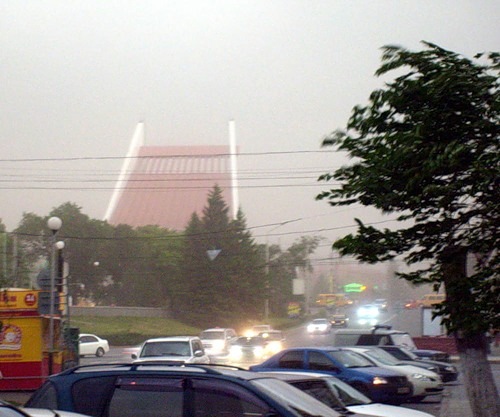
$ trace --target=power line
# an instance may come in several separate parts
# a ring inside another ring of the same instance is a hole
[[[138,160],[143,159],[156,159],[179,158],[186,158],[201,157],[206,158],[227,157],[231,155],[230,153],[221,153],[205,154],[201,153],[196,155],[190,154],[179,154],[157,155],[144,155],[128,157],[126,156],[98,156],[76,157],[44,158],[22,158],[0,159],[0,162],[16,163],[21,162],[55,162],[101,160],[117,160],[134,159]],[[306,154],[329,154],[327,153],[338,154],[338,151],[314,150],[299,150],[295,151],[283,151],[261,152],[238,153],[236,157],[255,156],[268,156],[283,155]]]

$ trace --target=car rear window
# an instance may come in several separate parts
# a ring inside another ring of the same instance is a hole
[[[108,416],[111,417],[157,417],[161,410],[169,410],[165,415],[169,417],[182,417],[184,404],[183,382],[184,378],[132,378],[126,377],[118,380],[110,402]]]
[[[80,413],[95,416],[101,415],[114,388],[116,376],[101,376],[99,377],[82,379],[74,383],[72,387],[71,393],[74,404],[74,411]]]

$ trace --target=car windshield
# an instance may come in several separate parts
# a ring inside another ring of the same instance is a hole
[[[409,349],[417,349],[417,348],[410,335],[406,333],[396,333],[391,335],[391,339],[392,338],[395,345],[407,347]]]
[[[211,340],[220,339],[224,339],[224,331],[205,331],[201,333],[200,338],[203,339],[208,340],[213,339]]]
[[[349,407],[347,406],[366,405],[372,403],[370,399],[357,390],[353,388],[349,385],[335,378],[324,378],[327,382],[333,391],[337,394],[337,398],[341,401],[344,406]]]
[[[316,319],[311,322],[314,324],[327,324],[328,322],[328,320],[326,319]]]
[[[235,345],[244,346],[261,346],[265,344],[265,340],[261,337],[239,337],[234,343]]]
[[[190,356],[190,347],[188,341],[172,341],[166,342],[146,342],[141,352],[140,357],[170,356]]]
[[[333,358],[342,364],[345,368],[350,368],[371,367],[374,366],[372,362],[365,358],[361,355],[355,352],[350,351],[346,350],[339,350],[337,351],[328,351],[328,354]]]
[[[410,360],[419,360],[420,358],[414,353],[408,349],[403,347],[401,347],[399,348],[403,355],[407,356]]]
[[[381,349],[369,349],[364,352],[366,355],[385,365],[396,366],[402,363],[397,360],[393,357],[393,356]]]
[[[339,417],[338,413],[313,397],[283,381],[273,378],[260,378],[249,381],[254,385],[278,402],[284,405],[297,411],[300,415],[305,416]]]

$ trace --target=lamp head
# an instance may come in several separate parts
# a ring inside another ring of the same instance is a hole
[[[62,224],[62,220],[58,217],[52,217],[48,219],[47,224],[47,225],[51,231],[55,234],[61,228]]]

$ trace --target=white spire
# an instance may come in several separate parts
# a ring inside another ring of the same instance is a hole
[[[137,156],[139,148],[144,144],[144,122],[139,122],[136,127],[134,134],[130,143],[128,152],[123,164],[109,204],[104,219],[105,221],[109,221],[115,209],[124,187],[136,161],[135,157]]]
[[[233,215],[233,219],[236,219],[239,207],[238,183],[237,172],[237,152],[235,130],[235,124],[234,120],[229,120],[229,132],[230,150],[231,172],[232,201]]]

